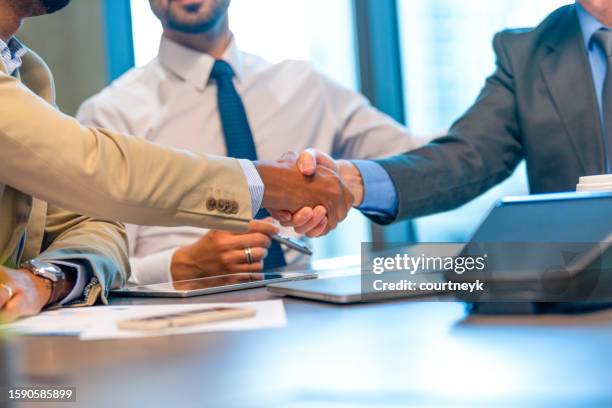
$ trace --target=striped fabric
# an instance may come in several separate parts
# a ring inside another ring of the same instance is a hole
[[[253,215],[254,218],[259,211],[263,200],[264,192],[264,185],[262,180],[257,170],[252,162],[248,160],[244,159],[238,159],[239,162],[245,175],[248,184],[251,197],[251,200]]]
[[[9,75],[13,75],[21,66],[22,62],[21,58],[27,53],[27,49],[14,37],[9,40],[8,44],[0,39],[0,59],[2,60],[6,67]]]

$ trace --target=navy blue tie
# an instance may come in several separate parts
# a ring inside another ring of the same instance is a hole
[[[233,83],[233,70],[227,62],[218,59],[214,64],[210,77],[217,82],[217,95],[218,105],[228,156],[241,159],[257,160],[257,153],[252,133],[243,103]],[[267,257],[264,261],[264,269],[269,270],[286,266],[284,255],[279,243],[273,240]],[[270,215],[265,209],[261,209],[255,217],[262,220]]]

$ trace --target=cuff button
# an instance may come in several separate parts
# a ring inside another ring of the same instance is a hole
[[[231,209],[230,213],[233,214],[237,214],[239,210],[239,206],[238,202],[234,201],[232,201],[231,204]]]
[[[225,212],[227,207],[228,202],[227,204],[226,200],[220,199],[217,202],[217,209],[221,212]]]
[[[206,202],[207,209],[210,211],[217,209],[217,200],[216,200],[213,198],[209,198]]]

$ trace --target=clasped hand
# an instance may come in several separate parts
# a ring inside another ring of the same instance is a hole
[[[257,162],[256,165],[264,182],[265,190],[263,205],[283,226],[291,226],[299,233],[312,237],[325,235],[345,219],[351,207],[359,205],[363,198],[363,188],[360,173],[354,165],[347,161],[336,161],[326,154],[313,149],[308,149],[299,156],[294,153],[287,153],[277,162]]]

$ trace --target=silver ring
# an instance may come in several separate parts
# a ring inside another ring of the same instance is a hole
[[[244,249],[244,251],[245,255],[247,264],[252,264],[253,262],[253,258],[252,249],[249,247],[248,247]]]
[[[5,284],[0,284],[0,288],[1,288],[5,289],[8,293],[8,297],[7,301],[11,299],[13,299],[12,298],[14,294],[13,289],[9,286]]]

